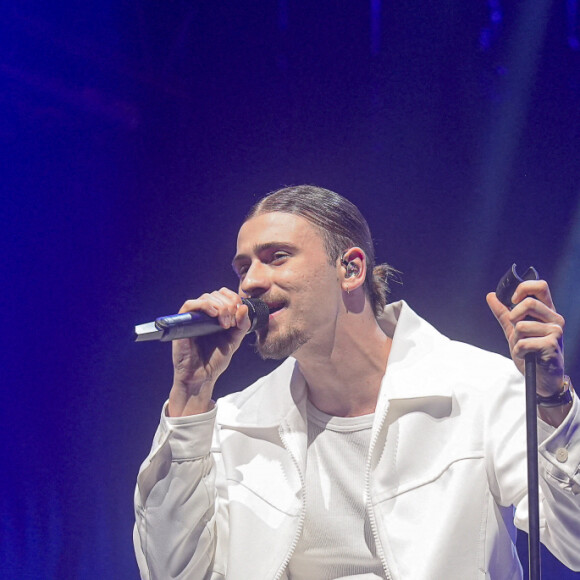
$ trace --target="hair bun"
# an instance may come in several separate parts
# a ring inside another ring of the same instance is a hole
[[[376,305],[375,314],[378,317],[386,305],[389,292],[390,289],[389,284],[391,280],[396,279],[397,270],[386,263],[375,265],[372,272],[372,280],[373,290],[379,298]]]

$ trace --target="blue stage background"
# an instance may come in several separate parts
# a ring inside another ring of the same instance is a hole
[[[403,284],[393,288],[393,299],[403,298],[448,336],[506,354],[504,339],[483,298],[512,263],[534,266],[550,281],[558,307],[567,319],[567,358],[570,375],[580,377],[580,300],[580,56],[578,2],[518,1],[364,2],[272,0],[207,2],[179,0],[163,2],[61,1],[48,4],[31,0],[0,4],[0,135],[2,146],[2,302],[0,421],[2,432],[0,484],[0,568],[3,579],[137,579],[131,542],[133,486],[139,465],[147,453],[171,380],[169,344],[133,344],[133,325],[177,310],[185,299],[236,282],[230,267],[237,230],[247,209],[260,196],[283,185],[310,183],[333,189],[356,202],[369,219],[379,258],[401,270]],[[244,345],[219,387],[219,394],[241,389],[273,366],[258,360],[249,344]],[[544,553],[545,579],[579,578]]]

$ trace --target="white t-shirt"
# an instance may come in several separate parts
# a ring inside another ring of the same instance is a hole
[[[364,476],[374,414],[348,418],[326,415],[308,402],[308,441],[306,478],[306,515],[302,534],[289,564],[288,571],[291,580],[332,580],[343,579],[372,580],[384,578],[384,572],[375,545],[364,501]]]

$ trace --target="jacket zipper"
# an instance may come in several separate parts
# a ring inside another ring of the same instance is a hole
[[[300,518],[295,536],[289,551],[281,566],[276,574],[274,580],[280,580],[289,563],[292,556],[296,548],[301,535],[304,524],[306,512],[305,493],[305,480],[297,460],[291,451],[285,437],[285,433],[281,426],[279,429],[279,434],[285,448],[288,452],[296,468],[299,475],[302,493],[302,501]]]
[[[374,509],[371,502],[370,491],[370,474],[372,457],[378,435],[382,430],[386,417],[386,413],[384,413],[378,428],[373,438],[369,447],[369,452],[365,475],[365,497],[370,524],[378,554],[382,564],[387,580],[392,580],[392,576],[384,553],[380,538],[378,534],[378,529]]]

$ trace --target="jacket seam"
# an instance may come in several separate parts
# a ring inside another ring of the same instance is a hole
[[[261,500],[266,504],[281,513],[290,517],[298,517],[300,513],[292,513],[283,509],[282,509],[266,499],[251,488],[240,481],[232,478],[225,478],[226,482],[232,482],[243,487],[245,489]]]
[[[406,485],[404,489],[400,489],[395,493],[392,488],[383,491],[380,495],[376,496],[374,501],[371,503],[374,505],[378,505],[393,498],[400,496],[435,482],[453,465],[463,461],[484,459],[484,454],[482,452],[476,454],[468,455],[455,459],[446,464],[444,468],[431,476],[426,480],[421,480],[420,482],[414,481]]]

